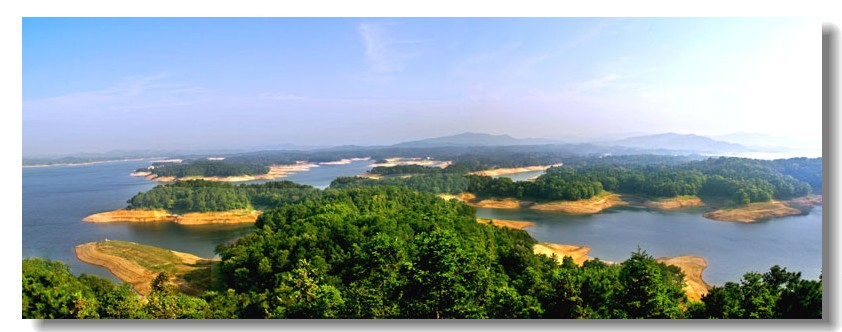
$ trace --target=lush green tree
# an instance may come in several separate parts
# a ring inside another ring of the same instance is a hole
[[[619,275],[620,291],[615,294],[615,301],[620,304],[628,318],[681,318],[683,313],[680,306],[686,301],[686,297],[681,289],[681,284],[674,281],[683,281],[683,276],[677,277],[670,276],[668,268],[663,264],[656,261],[644,251],[638,249],[630,258],[623,262]]]

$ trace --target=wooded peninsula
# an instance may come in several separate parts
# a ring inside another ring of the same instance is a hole
[[[586,258],[587,248],[571,245],[568,258],[552,254],[553,244],[540,244],[521,228],[530,226],[506,221],[491,222],[500,228],[476,220],[474,205],[491,202],[515,202],[518,208],[582,207],[581,203],[608,205],[592,211],[566,213],[597,213],[630,197],[657,209],[702,205],[719,208],[739,209],[788,201],[799,214],[809,208],[802,197],[821,191],[821,159],[802,158],[771,161],[731,158],[688,160],[658,156],[610,156],[571,158],[530,182],[468,173],[507,166],[526,167],[537,158],[509,159],[506,165],[456,158],[446,168],[411,165],[373,168],[370,172],[383,178],[344,177],[335,179],[325,191],[287,181],[235,185],[205,180],[176,181],[133,196],[124,211],[160,211],[163,216],[232,211],[262,211],[254,220],[254,231],[234,242],[218,246],[219,261],[204,260],[207,269],[162,269],[168,262],[152,263],[153,258],[125,261],[125,249],[147,254],[158,249],[107,241],[78,247],[95,264],[109,267],[108,257],[119,257],[122,266],[141,266],[150,287],[140,286],[145,300],[139,300],[127,285],[121,286],[91,275],[74,276],[63,263],[35,258],[23,260],[23,318],[556,318],[821,318],[822,280],[802,280],[799,274],[774,265],[767,273],[747,272],[741,280],[710,287],[701,280],[704,258],[687,256],[656,259],[640,248],[620,263]],[[167,257],[182,257],[167,251],[160,252]],[[177,169],[196,169],[188,164]]]

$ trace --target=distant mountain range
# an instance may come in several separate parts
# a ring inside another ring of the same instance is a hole
[[[688,134],[666,133],[662,134],[637,136],[619,140],[595,142],[593,144],[601,146],[612,146],[651,151],[661,151],[665,150],[685,153],[734,153],[751,151],[751,149],[739,144],[719,141],[703,136]],[[561,144],[566,144],[560,140],[542,139],[536,138],[520,139],[507,135],[495,135],[467,132],[456,135],[432,138],[401,143],[391,146],[405,148],[438,147],[498,146]]]
[[[112,151],[105,153],[81,153],[73,155],[55,156],[23,157],[23,165],[66,163],[80,163],[105,160],[158,157],[175,157],[187,159],[209,155],[228,155],[247,152],[294,151],[302,152],[337,151],[355,151],[389,149],[438,149],[455,148],[467,151],[472,147],[515,147],[531,151],[544,151],[548,149],[555,151],[568,151],[572,153],[595,154],[649,154],[690,155],[696,154],[707,155],[732,155],[762,152],[786,152],[799,143],[764,134],[737,133],[719,136],[715,139],[701,135],[669,133],[649,135],[641,135],[630,137],[618,134],[613,137],[627,137],[620,139],[605,138],[601,140],[584,138],[567,140],[538,138],[516,138],[509,135],[497,135],[466,132],[459,134],[404,142],[392,145],[368,146],[349,145],[328,147],[285,144],[266,145],[239,150],[195,150],[147,151]]]
[[[451,146],[456,147],[479,146],[502,146],[525,145],[530,145],[553,144],[558,142],[554,140],[529,138],[525,139],[519,139],[506,135],[493,135],[489,134],[465,132],[460,134],[455,135],[404,142],[393,145],[391,147],[408,148],[433,147],[446,147]]]
[[[665,133],[661,134],[632,137],[616,141],[600,142],[596,144],[608,146],[618,146],[645,149],[662,150],[668,150],[684,152],[707,153],[730,153],[747,152],[752,150],[743,145],[715,140],[704,136],[688,134]]]

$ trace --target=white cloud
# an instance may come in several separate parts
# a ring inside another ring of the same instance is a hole
[[[380,73],[398,72],[404,70],[406,63],[412,55],[399,49],[399,45],[413,44],[413,42],[397,40],[389,36],[386,27],[390,26],[393,24],[371,23],[361,23],[358,27],[358,31],[363,41],[365,48],[365,54],[369,65],[369,69],[375,72]]]

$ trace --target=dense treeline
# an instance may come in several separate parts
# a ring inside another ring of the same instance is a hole
[[[790,272],[776,265],[767,272],[762,274],[755,272],[746,273],[738,283],[732,282],[726,282],[724,286],[712,288],[708,294],[702,298],[703,305],[692,307],[689,314],[694,318],[822,318],[822,280],[802,280],[800,272]]]
[[[288,202],[295,202],[317,194],[318,190],[310,186],[302,185],[288,181],[276,181],[259,184],[244,184],[236,185],[212,181],[198,180],[186,180],[163,185],[159,185],[148,191],[137,194],[127,201],[130,209],[163,209],[175,212],[205,212],[272,207]]]
[[[455,163],[462,163],[475,171],[483,169],[473,165],[485,165],[501,167],[517,167],[537,165],[546,165],[559,163],[562,159],[586,152],[581,147],[565,146],[511,146],[507,147],[433,147],[421,148],[399,147],[353,147],[308,151],[266,151],[246,153],[228,156],[225,160],[230,162],[262,165],[285,164],[291,164],[297,161],[324,162],[348,158],[361,158],[370,157],[375,160],[382,160],[393,157],[427,157],[437,160],[449,160]]]
[[[178,293],[163,274],[152,282],[152,293],[141,301],[125,286],[116,286],[101,278],[88,276],[74,277],[63,263],[28,258],[23,263],[23,318],[408,318],[712,318],[821,317],[821,281],[808,281],[775,267],[767,274],[747,273],[741,282],[714,289],[700,302],[689,302],[682,291],[683,275],[678,268],[660,263],[640,249],[619,265],[594,260],[577,267],[568,257],[561,265],[552,259],[532,252],[534,241],[526,232],[476,223],[473,208],[456,201],[444,201],[431,194],[395,187],[372,187],[336,190],[331,188],[295,202],[286,202],[265,212],[258,220],[255,231],[231,244],[218,246],[217,252],[221,258],[217,287],[197,298]]]
[[[821,160],[799,158],[786,160],[766,161],[741,158],[712,158],[698,161],[680,162],[680,158],[653,156],[621,156],[623,157],[580,158],[573,163],[551,168],[535,180],[515,182],[505,177],[494,178],[470,175],[464,177],[468,180],[466,190],[481,197],[511,197],[536,201],[585,199],[598,195],[604,191],[658,197],[672,197],[686,195],[728,199],[741,204],[805,196],[815,191],[814,186],[821,188]],[[384,185],[409,187],[418,190],[439,193],[451,193],[464,187],[463,182],[453,178],[424,175],[405,179],[364,180],[342,179],[335,187]],[[415,168],[403,167],[393,172],[410,172]],[[783,172],[797,175],[808,182],[802,181]],[[377,170],[385,175],[393,171]],[[459,183],[454,186],[445,183]]]
[[[419,165],[399,165],[395,166],[380,166],[374,167],[367,172],[371,174],[384,175],[396,175],[419,174],[439,174],[443,172],[442,168],[436,167],[431,167]]]
[[[636,252],[623,265],[609,265],[596,261],[579,268],[569,260],[561,266],[546,257],[532,254],[533,241],[525,232],[486,226],[475,222],[472,208],[457,202],[447,202],[432,195],[395,187],[326,190],[323,196],[268,211],[259,219],[256,231],[232,245],[219,247],[222,276],[231,291],[216,293],[215,303],[232,303],[231,314],[237,317],[260,318],[516,318],[683,317],[686,298],[681,290],[682,275],[678,269],[658,263],[644,252]]]
[[[196,161],[185,163],[168,163],[157,166],[151,169],[139,169],[139,171],[149,171],[159,176],[172,176],[180,178],[194,176],[211,177],[215,176],[222,177],[266,174],[270,171],[269,167],[263,165],[240,163],[225,161],[196,160]]]
[[[377,186],[388,186],[403,187],[423,192],[456,194],[468,191],[470,184],[469,178],[460,174],[422,174],[404,178],[394,178],[372,179],[357,177],[339,177],[333,180],[329,187],[333,189],[366,187]]]
[[[822,194],[822,179],[823,165],[822,167],[823,158],[819,157],[820,158],[796,158],[772,160],[767,162],[772,168],[782,173],[783,174],[791,176],[796,179],[808,183],[812,188],[812,192],[816,194]]]

